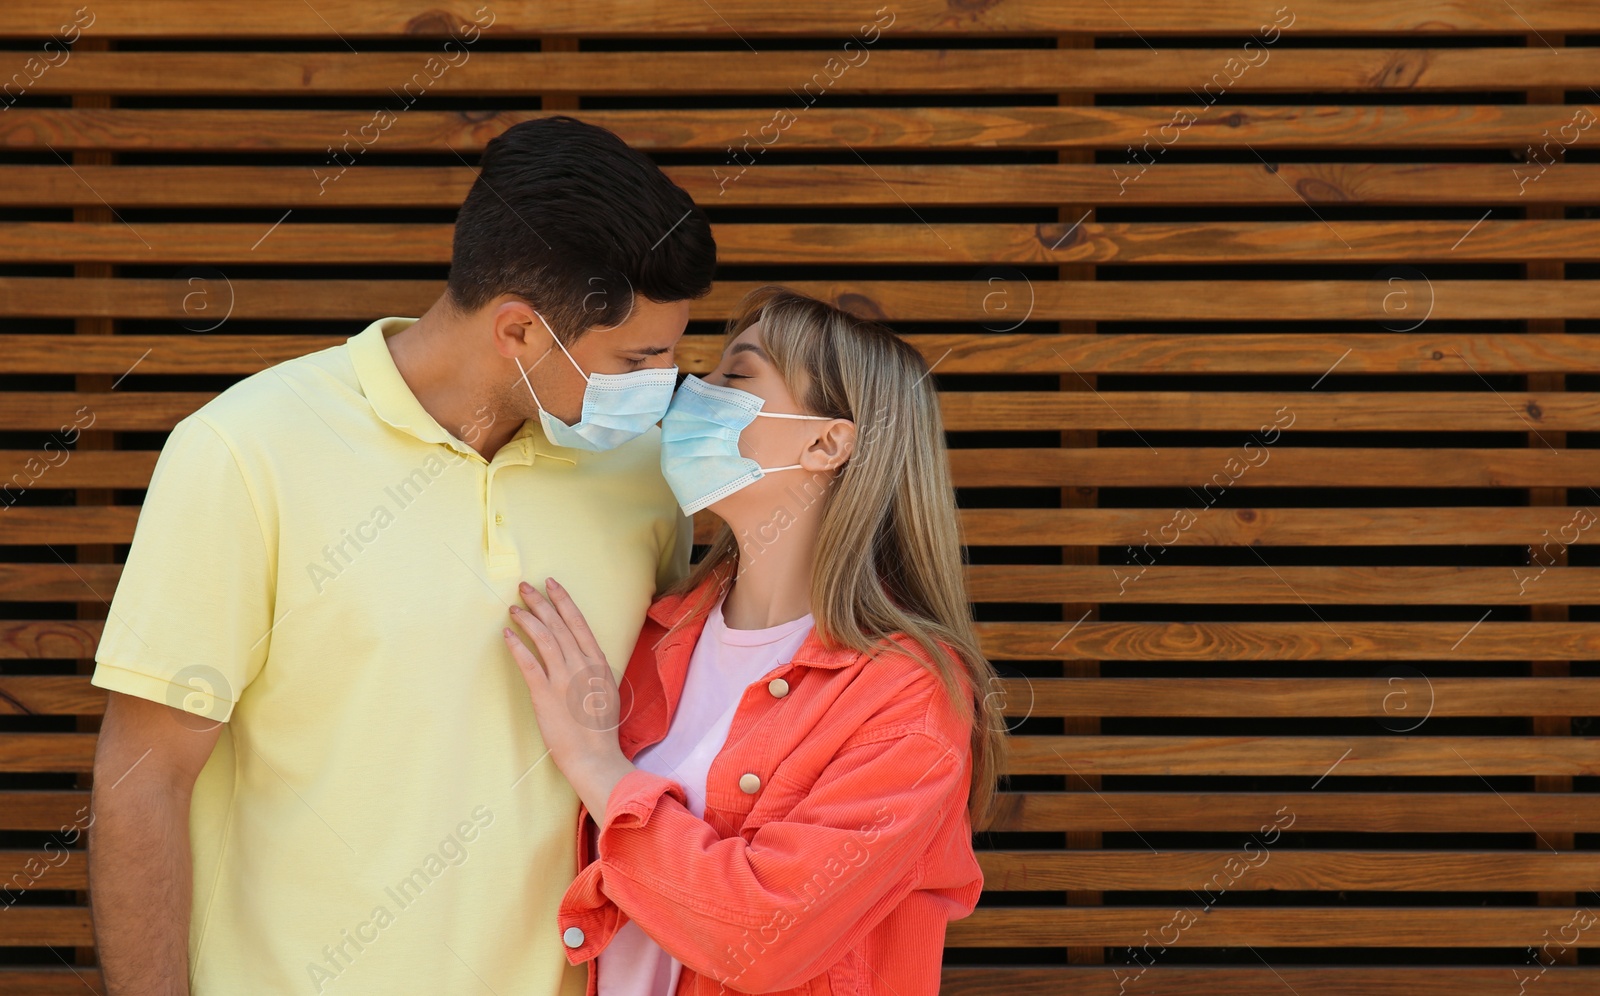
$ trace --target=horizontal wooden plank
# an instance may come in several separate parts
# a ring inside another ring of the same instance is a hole
[[[1600,658],[1600,622],[1379,622],[1340,620],[1335,624],[1316,626],[1287,622],[1136,623],[1130,622],[1045,623],[979,623],[985,653],[997,659],[1023,660],[1232,661],[1388,661],[1567,660]],[[0,658],[84,659],[92,656],[102,624],[94,620],[0,620]],[[83,543],[118,542],[95,536],[76,540]],[[136,510],[89,508],[76,511],[93,512]],[[25,537],[20,542],[51,542]]]
[[[29,906],[8,907],[4,917],[0,917],[0,946],[24,946],[29,947],[52,946],[92,946],[93,940],[91,912],[88,907],[68,906]]]
[[[1091,392],[950,392],[940,393],[944,426],[947,431],[1088,429],[1108,430],[1233,431],[1258,432],[1275,439],[1274,431],[1405,432],[1426,426],[1435,431],[1528,432],[1594,431],[1600,428],[1600,398],[1591,393],[1465,392],[1183,392],[1143,391]],[[103,392],[0,391],[0,423],[9,429],[52,431],[93,415],[94,430],[166,430],[216,396],[206,392],[145,392],[118,390]],[[1238,464],[1255,460],[1255,451],[1238,450]],[[1239,464],[1216,468],[1238,478]]]
[[[1600,373],[1600,338],[1590,334],[1532,333],[1251,333],[1194,335],[1177,333],[1061,335],[991,332],[906,335],[940,373],[1084,373],[1306,373],[1320,376],[1336,361],[1338,373]],[[344,343],[343,335],[269,335],[205,334],[92,336],[10,334],[1,339],[0,374],[98,373],[111,374],[249,374],[273,363]],[[704,374],[720,359],[723,336],[694,333],[678,341],[675,359],[684,372]]]
[[[1369,488],[1415,487],[1450,488],[1594,487],[1600,484],[1600,453],[1591,450],[1486,448],[1410,449],[1402,447],[1299,447],[1274,445],[1267,456],[1238,478],[1240,486],[1256,488],[1286,487]],[[1214,447],[1162,447],[1160,460],[1150,460],[1148,448],[1104,447],[1089,449],[950,449],[951,470],[960,487],[1115,487],[1210,486],[1212,496],[1233,483],[1231,478],[1243,462],[1240,451]]]
[[[1205,111],[1195,100],[1172,104],[1123,106],[809,107],[799,100],[789,109],[583,110],[584,120],[606,128],[642,151],[697,151],[722,155],[737,141],[736,158],[721,173],[730,176],[765,150],[761,128],[779,130],[784,150],[1097,149],[1122,153],[1129,146],[1163,148],[1163,144],[1190,149],[1455,149],[1522,148],[1573,123],[1573,110],[1565,105],[1479,104],[1234,104]],[[509,127],[553,112],[513,110],[404,110],[404,102],[392,96],[371,109],[330,110],[63,108],[11,107],[0,119],[0,147],[39,150],[308,152],[327,157],[320,176],[331,177],[372,147],[386,152],[476,152]],[[1507,163],[1507,201],[1514,201],[1520,184]],[[1142,159],[1123,169],[1123,176],[1137,175]],[[744,153],[747,132],[752,152]]]
[[[1574,545],[1598,541],[1583,531],[1591,521],[1567,507],[1420,507],[1365,509],[1333,508],[1228,508],[1211,513],[1197,501],[1194,505],[1160,512],[1150,509],[966,509],[961,517],[964,542],[974,546],[1113,546],[1134,548],[1119,552],[1119,586],[1125,587],[1160,569],[1159,554],[1166,545],[1193,546],[1460,546],[1467,536],[1477,545],[1560,545],[1552,536],[1573,536]],[[1519,575],[1507,574],[1507,583],[1523,593],[1539,569],[1531,568]]]
[[[1382,661],[1583,660],[1600,658],[1600,623],[1491,621],[1419,622],[1375,622],[1340,619],[1330,622],[1183,622],[979,623],[986,653],[994,658],[1021,660],[1304,661]],[[1027,542],[1034,544],[1061,542],[1033,532]]]
[[[1194,81],[1197,109],[1208,108],[1226,93],[1480,90],[1488,78],[1502,91],[1540,87],[1578,89],[1600,76],[1600,51],[1588,48],[1464,48],[1280,49],[1255,60],[1235,49],[1029,49],[875,50],[859,44],[843,54],[838,44],[819,45],[815,51],[519,52],[453,50],[429,64],[439,52],[78,52],[28,86],[29,94],[245,96],[346,94],[391,97],[398,83],[413,82],[413,93],[476,96],[731,94],[788,94],[809,83],[801,98],[811,103],[824,94],[1147,92],[1175,81]],[[1242,64],[1257,68],[1272,63],[1271,72],[1238,72]]]
[[[122,570],[121,564],[57,563],[0,563],[0,602],[84,601],[109,602]]]
[[[995,691],[1008,718],[1079,716],[1289,717],[1302,716],[1355,716],[1381,719],[1398,733],[1435,716],[1483,716],[1600,715],[1600,678],[1427,678],[1420,672],[1403,672],[1367,678],[1192,678],[1087,679],[1015,678],[1002,680]],[[101,715],[106,693],[90,684],[87,676],[0,676],[0,715]]]
[[[999,34],[1048,35],[1070,33],[1167,35],[1257,32],[1266,15],[1260,5],[1243,0],[1214,0],[1181,17],[1160,0],[1123,0],[1113,10],[1091,0],[1026,0],[954,10],[941,0],[907,0],[894,6],[892,23],[867,17],[861,4],[819,0],[803,5],[774,5],[766,0],[720,0],[715,8],[660,2],[596,3],[591,0],[505,0],[492,6],[494,21],[475,20],[477,0],[388,1],[320,0],[314,11],[294,11],[291,5],[239,5],[222,0],[153,0],[133,9],[97,10],[94,22],[74,21],[72,0],[12,0],[3,34],[22,37],[54,36],[75,22],[98,37],[294,38],[369,37],[445,38],[460,35],[463,23],[477,23],[491,37],[533,37],[549,35],[677,37],[702,35],[729,38],[781,35],[828,36],[860,32],[863,21],[893,35]],[[1496,5],[1435,0],[1396,4],[1382,0],[1347,0],[1341,3],[1301,4],[1291,28],[1295,34],[1441,33],[1446,34],[1526,34],[1528,18],[1546,32],[1600,31],[1600,12],[1561,0],[1520,0],[1514,11]]]
[[[1486,605],[1515,604],[1600,605],[1600,567],[1563,567],[1550,571],[1550,552],[1538,549],[1536,564],[1524,567],[1215,567],[1174,563],[1138,576],[1138,583],[1126,583],[1130,564],[1048,566],[987,564],[965,568],[969,595],[975,602],[1190,602],[1201,604],[1297,604],[1386,605]]]
[[[48,848],[0,850],[0,884],[0,889],[9,889],[15,894],[20,888],[28,891],[49,890],[79,890],[87,888],[87,868],[86,853],[83,849],[67,850],[58,842]]]
[[[1325,777],[1393,776],[1600,775],[1600,738],[1567,736],[1524,737],[1416,736],[1248,736],[1226,737],[1188,736],[1060,736],[1012,736],[1007,771],[1011,774],[1136,775],[1226,776],[1237,775]]]
[[[0,715],[98,715],[104,712],[106,692],[89,684],[89,676],[32,676],[0,675]],[[6,877],[0,874],[0,882]]]
[[[61,620],[23,621],[0,621],[0,660],[15,659],[88,659],[93,657],[102,628],[102,622],[92,620],[80,621]]]
[[[105,989],[99,970],[89,966],[10,965],[0,968],[0,996],[83,996],[86,992],[96,996],[103,996]]]
[[[90,808],[90,793],[86,791],[9,791],[0,792],[0,830],[13,831],[57,831],[65,833],[74,825],[86,825]]]
[[[119,488],[142,489],[149,484],[157,455],[157,451],[119,451],[72,449],[64,460],[58,444],[49,450],[0,450],[0,467],[5,472],[0,478],[0,506],[10,506],[29,491],[81,488]],[[7,568],[0,564],[0,573]]]
[[[1537,220],[1475,221],[1455,220],[1260,222],[1201,222],[997,224],[724,224],[715,226],[719,262],[725,265],[913,264],[930,265],[1095,263],[1138,264],[1207,263],[1376,263],[1394,260],[1473,262],[1547,260],[1600,261],[1600,220]],[[251,264],[448,264],[453,227],[435,224],[283,222],[192,224],[141,221],[137,226],[122,223],[0,222],[0,262],[33,264],[95,262],[224,266]]]
[[[1172,565],[1138,574],[1136,583],[1125,581],[1140,565],[976,565],[967,567],[968,595],[974,602],[1067,603],[1092,602],[1234,604],[1463,605],[1532,604],[1594,604],[1600,601],[1600,568],[1562,566],[1550,571],[1551,551],[1539,549],[1536,564],[1524,567],[1307,566],[1244,567]]]
[[[0,545],[21,544],[127,543],[133,542],[133,527],[139,519],[139,507],[129,503],[115,506],[85,506],[71,509],[63,508],[40,509],[12,506],[1,513],[5,518],[5,529],[0,534]]]
[[[1600,885],[1600,853],[1487,851],[1351,850],[1301,850],[1274,846],[1257,839],[1250,849],[1177,851],[1117,850],[1099,852],[1019,851],[979,851],[985,891],[1085,890],[1089,891],[1200,890],[1200,899],[1215,904],[1227,893],[1269,890],[1302,891],[1410,891],[1433,892],[1520,891],[1593,889]]]
[[[1459,546],[1462,536],[1473,536],[1476,543],[1527,547],[1565,529],[1576,534],[1575,546],[1598,542],[1591,533],[1577,531],[1573,509],[1562,507],[1430,507],[1373,509],[1256,507],[1229,509],[1208,517],[1202,510],[1104,509],[967,509],[960,514],[964,542],[971,546],[1030,546],[1045,545],[1139,547],[1115,577],[1119,590],[1165,568],[1156,561],[1162,546]],[[7,527],[0,544],[93,544],[130,542],[138,509],[134,506],[28,507],[17,504],[4,512]],[[1540,573],[1536,567],[1517,574],[1506,573],[1507,594],[1496,601],[1531,603],[1528,592]],[[1016,630],[1016,652],[1032,654],[1045,633]],[[707,512],[696,521],[696,542],[708,543],[716,530]]]
[[[1254,468],[1243,484],[1253,488],[1310,487],[1394,487],[1463,488],[1600,487],[1600,451],[1586,450],[1451,448],[1446,459],[1436,450],[1340,447],[1332,461],[1326,448],[1273,447],[1268,461]],[[1239,451],[1220,447],[1165,448],[1161,460],[1146,460],[1147,449],[1108,447],[1092,449],[958,449],[949,451],[954,482],[960,488],[1210,486],[1212,495],[1229,484],[1229,468],[1237,469]],[[14,501],[27,491],[104,487],[141,489],[147,487],[157,454],[154,450],[103,451],[75,449],[67,460],[40,450],[0,450],[0,468],[11,468],[15,478],[0,478],[0,501]],[[1539,590],[1531,594],[1548,602],[1589,601],[1575,585],[1563,585],[1561,598]],[[1129,594],[1107,570],[1101,573],[1106,586],[1094,600]],[[1417,568],[1429,583],[1450,583],[1456,576],[1443,569]],[[1334,568],[1307,568],[1306,576],[1320,589]],[[1419,593],[1393,585],[1383,600],[1413,598]],[[1589,568],[1563,568],[1569,581],[1588,576]],[[1029,581],[1018,598],[990,600],[1038,600]],[[1283,585],[1274,583],[1272,590],[1250,600],[1275,600]],[[1505,573],[1500,571],[1489,591],[1499,590]],[[1349,590],[1355,601],[1371,601],[1359,590]],[[1227,568],[1184,568],[1223,571]]]
[[[1165,163],[1127,183],[1128,164],[878,164],[757,165],[730,177],[728,165],[662,167],[668,176],[704,206],[1050,206],[1062,203],[1109,205],[1298,205],[1302,204],[1447,205],[1558,204],[1600,200],[1600,165],[1569,161],[1524,183],[1534,173],[1504,163],[1280,163],[1275,173],[1249,163]],[[358,164],[325,185],[308,166],[0,165],[0,206],[315,208],[392,207],[458,208],[477,174],[472,166],[369,166]]]
[[[92,771],[96,736],[88,733],[11,733],[0,733],[0,772],[62,772],[87,773]]]
[[[1001,681],[998,700],[1009,718],[1075,716],[1292,717],[1351,716],[1376,718],[1394,732],[1408,732],[1434,716],[1600,716],[1600,678],[1431,678],[1416,670],[1387,669],[1373,677],[1329,678],[1012,678]],[[92,696],[69,696],[70,688],[45,689],[71,710],[99,704]],[[0,694],[10,689],[15,697],[27,702],[26,682],[41,680],[59,682],[88,679],[0,679]]]
[[[1254,567],[1171,565],[1138,576],[1137,583],[1123,583],[1129,572],[1126,565],[969,565],[966,569],[968,596],[977,603],[1070,603],[1091,602],[1227,604],[1453,605],[1600,604],[1600,568],[1563,566],[1551,571],[1538,563],[1525,567],[1292,566]],[[120,576],[120,564],[21,563],[0,565],[0,602],[108,602]],[[138,481],[100,479],[79,486],[142,487]],[[62,467],[78,465],[105,451],[85,451]],[[156,456],[153,452],[126,454],[145,458],[144,481]]]
[[[1217,904],[1204,914],[1200,900],[1177,907],[1190,910],[1186,918],[1171,906],[1132,907],[978,908],[967,918],[949,923],[946,946],[979,947],[992,945],[1002,938],[1007,947],[1105,946],[1141,948],[1150,943],[1152,956],[1164,947],[1364,947],[1513,948],[1519,953],[1528,946],[1543,943],[1546,930],[1553,934],[1572,920],[1575,910],[1563,907],[1502,907],[1490,908],[1410,907],[1341,908],[1291,907],[1249,908]],[[1569,947],[1600,948],[1600,935],[1582,931]],[[1516,984],[1510,967],[1501,968],[1503,984]]]
[[[93,393],[59,392],[0,392],[0,424],[11,430],[36,430],[65,433],[74,426],[95,431],[130,430],[167,430],[216,396],[214,392],[140,392],[115,390]]]
[[[1505,996],[1510,969],[1504,965],[1484,967],[1392,965],[1366,967],[1326,964],[1315,965],[1197,966],[1151,963],[1148,955],[1132,962],[1126,952],[1116,952],[1111,964],[1102,966],[1020,967],[945,967],[939,991],[944,996],[1109,996],[1197,996],[1260,996],[1283,989],[1297,996]],[[1544,967],[1537,986],[1540,996],[1590,996],[1600,984],[1600,967]],[[46,990],[48,996],[67,996],[67,988]],[[1541,971],[1523,966],[1524,975]]]
[[[1248,320],[1377,321],[1393,329],[1406,329],[1425,316],[1429,321],[1543,318],[1600,318],[1600,282],[1456,280],[1395,284],[1381,275],[1369,281],[1271,280],[1032,281],[1015,269],[968,281],[784,281],[786,285],[856,313],[882,319],[974,323],[996,333],[1020,329],[1025,321]],[[215,268],[202,268],[182,280],[0,277],[0,317],[101,317],[170,319],[197,333],[217,328],[218,320],[346,319],[363,324],[381,315],[420,315],[444,291],[443,281],[259,280],[228,276]],[[719,281],[707,297],[691,302],[691,320],[726,320],[754,282]],[[1416,357],[1420,365],[1458,362],[1455,353]],[[1280,362],[1299,363],[1311,350],[1287,354]],[[1458,344],[1484,341],[1473,334],[1456,339]],[[1493,352],[1471,360],[1496,362]],[[1353,355],[1340,364],[1363,361]]]

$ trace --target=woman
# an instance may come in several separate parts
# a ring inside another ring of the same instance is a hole
[[[538,651],[537,658],[509,627],[503,634],[527,681],[545,745],[580,797],[579,870],[558,915],[572,964],[597,957],[588,992],[602,996],[661,996],[739,992],[936,994],[946,923],[971,913],[982,887],[970,833],[989,819],[1005,739],[992,694],[993,670],[979,649],[964,593],[955,510],[936,395],[921,354],[885,328],[782,288],[755,291],[730,323],[721,362],[704,380],[688,377],[662,422],[662,468],[686,515],[708,507],[724,524],[692,575],[654,602],[619,689],[581,614],[556,579],[546,579],[547,598],[525,583],[513,620]]]

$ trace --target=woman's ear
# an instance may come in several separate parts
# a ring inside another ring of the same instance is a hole
[[[855,423],[847,419],[835,419],[826,424],[816,438],[801,455],[800,462],[803,469],[810,471],[830,471],[838,469],[852,456],[856,445],[857,429]]]

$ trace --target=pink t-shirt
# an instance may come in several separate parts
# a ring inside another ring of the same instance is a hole
[[[676,780],[685,788],[690,810],[698,817],[704,817],[706,780],[711,764],[724,745],[738,705],[747,687],[793,657],[814,625],[812,614],[765,630],[736,630],[726,627],[720,601],[710,613],[690,659],[682,695],[665,739],[640,751],[632,761],[638,768]],[[599,996],[672,996],[682,965],[663,950],[631,919],[616,934],[596,960]]]

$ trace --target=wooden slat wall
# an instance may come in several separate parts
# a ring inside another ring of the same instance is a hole
[[[378,315],[419,313],[442,288],[454,209],[484,143],[513,123],[557,110],[580,114],[647,150],[711,212],[725,268],[713,294],[695,304],[680,364],[701,372],[714,361],[718,323],[748,288],[777,280],[897,324],[935,364],[952,443],[973,596],[986,647],[1001,667],[1015,750],[999,825],[979,839],[988,887],[982,908],[950,930],[943,990],[959,994],[1577,995],[1600,991],[1592,910],[1599,905],[1600,560],[1589,502],[1600,482],[1600,282],[1600,5],[1554,0],[1322,0],[897,2],[888,4],[554,0],[66,3],[10,0],[0,12],[0,805],[0,994],[98,992],[82,842],[39,875],[45,845],[84,817],[101,696],[86,674],[157,450],[171,425],[237,378],[349,336]],[[494,20],[451,70],[336,181],[328,155],[470,18]],[[865,54],[801,111],[795,93],[851,40]],[[96,418],[65,463],[44,467],[45,444],[82,410]],[[765,152],[730,157],[779,107],[797,118]]]

